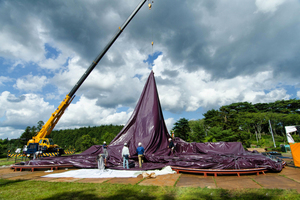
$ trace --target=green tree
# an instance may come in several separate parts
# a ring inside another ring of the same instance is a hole
[[[101,138],[102,143],[104,141],[106,141],[107,145],[108,144],[114,139],[116,135],[112,133],[106,132],[105,132]]]
[[[81,138],[82,142],[81,140],[81,145],[82,149],[81,149],[82,151],[85,150],[94,145],[93,140],[90,135],[83,135]]]
[[[6,139],[2,140],[4,139],[0,139],[0,158],[6,157],[8,144],[8,140]]]
[[[219,111],[217,110],[211,109],[213,110],[209,110],[205,113],[202,115],[205,117],[204,120],[206,125],[210,127],[217,126],[215,125],[220,125],[221,121],[221,117]]]
[[[33,136],[35,136],[36,135],[38,131],[36,127],[34,126],[32,126],[30,131]]]
[[[236,134],[229,129],[230,130],[223,130],[222,127],[215,126],[215,127],[210,128],[208,132],[208,137],[207,141],[210,142],[222,142],[220,141],[226,142],[230,142],[237,141],[237,137]]]
[[[44,124],[44,122],[42,121],[40,121],[36,124],[38,124],[37,127],[37,131],[39,132],[42,128]]]
[[[31,127],[29,126],[27,126],[25,130],[20,137],[22,146],[26,145],[29,139],[31,139],[34,135],[35,134],[31,131]]]
[[[185,118],[180,118],[174,125],[173,129],[176,137],[180,137],[181,139],[186,140],[188,139],[188,132],[190,132],[190,129],[188,120]]]
[[[188,137],[187,141],[190,142],[203,142],[205,141],[206,133],[205,128],[204,119],[200,119],[198,120],[190,120],[189,123],[188,121],[191,132],[188,133]]]

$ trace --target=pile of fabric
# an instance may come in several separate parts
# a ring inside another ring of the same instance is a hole
[[[171,139],[175,146],[173,151],[168,147],[171,137],[167,130],[162,112],[153,71],[149,76],[139,100],[133,113],[127,123],[117,136],[112,141],[107,148],[108,156],[106,160],[106,168],[115,169],[123,169],[123,164],[122,149],[126,142],[130,155],[129,164],[130,170],[139,170],[160,169],[166,166],[172,166],[203,169],[236,169],[265,168],[274,171],[282,171],[282,162],[271,159],[257,152],[249,152],[244,149],[241,143],[237,142],[198,143],[188,143],[178,138]],[[68,164],[72,164],[76,167],[83,168],[97,168],[97,155],[103,153],[103,146],[99,145],[95,145],[79,155],[43,158],[30,161],[30,165]],[[137,151],[138,143],[141,143],[144,149],[144,160],[143,167],[139,168]]]

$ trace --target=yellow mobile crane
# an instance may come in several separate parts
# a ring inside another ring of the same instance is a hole
[[[73,88],[66,96],[59,106],[51,116],[49,119],[39,132],[33,138],[28,141],[27,146],[27,150],[26,154],[32,156],[38,151],[40,151],[43,153],[50,152],[54,152],[59,154],[59,155],[64,153],[64,150],[55,145],[51,138],[46,138],[51,132],[63,114],[66,109],[70,104],[75,97],[75,93],[95,67],[122,32],[147,0],[142,0],[132,13],[124,23],[118,30],[117,32],[105,47],[102,51],[96,58],[85,72]]]

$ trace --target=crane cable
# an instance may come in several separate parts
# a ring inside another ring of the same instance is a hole
[[[151,41],[152,49],[152,58],[153,56],[153,44],[154,46],[153,37],[153,25],[151,31],[152,31],[151,35],[152,33],[152,43]],[[155,1],[148,0],[149,4],[148,5],[150,11],[152,7],[152,5],[154,2]],[[151,14],[152,16],[152,26],[153,24],[153,14]]]

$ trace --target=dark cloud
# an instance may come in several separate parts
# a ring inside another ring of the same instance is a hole
[[[150,50],[144,47],[153,40],[158,44],[166,48],[168,52],[162,52],[175,64],[183,64],[190,73],[199,69],[204,69],[212,74],[214,79],[235,77],[241,75],[251,74],[266,70],[266,65],[272,65],[276,73],[284,73],[280,70],[284,67],[291,69],[283,72],[293,76],[300,71],[298,54],[300,50],[298,43],[299,29],[299,2],[296,7],[294,1],[284,3],[279,9],[272,13],[257,12],[255,1],[250,0],[242,2],[235,0],[222,2],[207,0],[188,2],[183,2],[179,0],[172,1],[155,1],[152,10],[148,9],[146,5],[142,8],[126,29],[122,35],[130,43],[134,44],[139,51],[147,54]],[[48,28],[47,33],[56,41],[60,41],[75,51],[88,61],[92,62],[111,38],[140,1],[135,1],[125,4],[116,0],[104,1],[54,1],[2,1],[1,5],[4,7],[0,20],[5,25],[0,28],[8,28],[15,34],[14,38],[24,45],[35,45],[29,42],[34,40],[34,34],[29,34],[34,31],[28,22],[35,16]],[[108,60],[105,55],[100,65],[115,67],[122,66],[125,62],[122,58],[122,50],[114,45],[111,51],[120,59]],[[209,52],[208,48],[214,48],[214,53]]]
[[[175,70],[169,70],[165,69],[162,73],[162,74],[171,77],[169,78],[174,78],[178,76],[179,72]]]
[[[164,78],[164,79],[160,76],[156,76],[155,79],[157,85],[174,85],[174,83],[171,78]]]
[[[179,113],[188,107],[191,102],[190,96],[194,93],[199,94],[204,88],[190,92],[188,84],[202,81],[206,88],[218,94],[224,91],[223,95],[211,97],[209,102],[206,94],[194,97],[195,108],[199,105],[203,111],[218,107],[229,102],[247,101],[264,102],[288,97],[284,90],[272,91],[289,81],[295,88],[299,88],[298,77],[300,70],[300,46],[298,40],[300,33],[300,3],[296,0],[285,1],[274,9],[259,10],[254,0],[226,0],[222,1],[214,0],[184,1],[178,0],[155,1],[151,10],[145,4],[141,9],[106,54],[94,70],[103,74],[111,75],[120,82],[113,80],[94,84],[89,78],[77,91],[78,96],[83,95],[89,99],[97,99],[97,105],[106,108],[115,108],[119,106],[134,107],[139,97],[147,77],[146,73],[156,52],[160,52],[162,56],[161,63],[169,66],[157,66],[156,80],[157,86],[172,86],[174,94],[168,94],[168,87],[161,87],[162,94],[172,98],[161,98],[166,108],[173,112]],[[40,1],[33,0],[17,1],[1,0],[0,5],[0,40],[4,42],[8,40],[6,44],[1,44],[0,57],[11,64],[11,71],[15,72],[12,62],[17,64],[19,72],[15,74],[11,73],[11,78],[17,79],[30,73],[41,76],[54,77],[51,83],[59,88],[59,92],[65,90],[69,91],[78,80],[73,81],[79,67],[87,68],[100,53],[141,0],[120,1],[116,0],[87,0],[83,1],[75,0],[60,1],[62,0]],[[44,61],[45,43],[55,50],[53,55],[46,56],[60,60],[60,54],[69,58],[76,67],[64,66],[53,67],[54,71],[46,72],[38,67]],[[225,85],[224,90],[236,87],[235,83],[245,84],[249,90],[235,88],[238,95],[233,92],[224,97],[226,91],[218,90],[220,84]],[[26,99],[24,94],[18,97],[11,95],[6,100],[10,102],[22,102]],[[241,77],[251,82],[253,76],[258,86],[238,81]],[[264,71],[268,71],[266,78],[262,76]],[[45,87],[42,93],[49,93]],[[205,74],[197,76],[193,72]],[[268,86],[261,88],[266,81]],[[75,52],[75,60],[71,59]],[[150,45],[154,40],[154,47]],[[11,120],[11,124],[18,120]],[[268,94],[264,89],[270,90]]]
[[[11,102],[16,103],[23,101],[27,98],[26,97],[25,95],[18,96],[20,97],[15,97],[14,95],[10,95],[7,97],[7,101]]]

